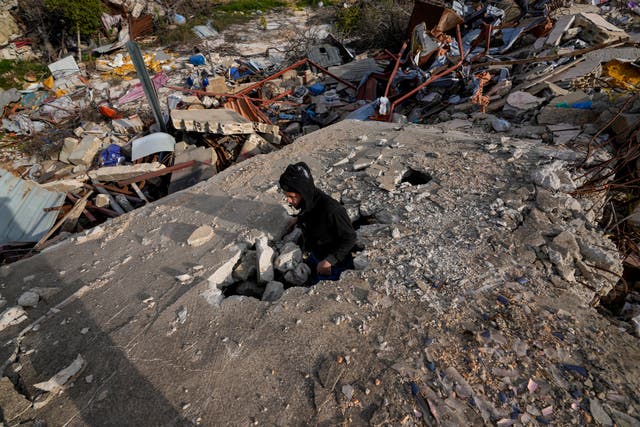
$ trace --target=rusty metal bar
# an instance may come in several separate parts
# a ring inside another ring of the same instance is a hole
[[[403,44],[399,54],[398,55],[392,72],[390,76],[383,96],[387,97],[394,78],[396,74],[400,64],[402,58],[407,47],[407,43],[406,40]]]
[[[307,58],[306,60],[308,63],[322,71],[323,73],[328,75],[338,81],[355,90],[357,90],[357,87],[349,82],[346,81],[330,72],[326,69],[315,63]]]
[[[244,95],[260,87],[269,81],[279,77],[289,71],[297,68],[307,63],[307,59],[305,58],[278,72],[260,81],[237,93],[236,95]]]

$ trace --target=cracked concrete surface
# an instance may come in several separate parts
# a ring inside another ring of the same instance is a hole
[[[637,425],[640,407],[640,358],[637,339],[610,324],[588,305],[594,297],[611,289],[621,268],[613,244],[597,231],[598,199],[572,199],[566,191],[578,184],[570,169],[581,154],[531,141],[427,127],[345,121],[307,136],[278,152],[257,156],[228,169],[209,180],[60,243],[35,257],[0,268],[0,291],[11,307],[23,292],[36,287],[59,288],[27,311],[28,319],[0,332],[2,373],[14,385],[13,406],[0,402],[7,425],[44,420],[50,425],[334,425],[344,423],[359,425],[464,425],[589,424],[603,420],[599,407],[619,425]],[[347,272],[339,282],[323,282],[312,288],[292,287],[273,303],[234,295],[213,306],[207,300],[208,278],[229,259],[229,247],[254,243],[262,235],[273,244],[282,236],[288,218],[275,184],[287,164],[303,160],[310,165],[319,186],[339,199],[353,215],[375,219],[358,230],[358,240],[365,247],[358,260],[359,270]],[[68,366],[80,354],[86,362],[84,369],[51,396],[33,387]],[[394,175],[403,167],[427,174],[432,180],[419,186],[400,182]],[[190,246],[187,239],[203,224],[213,228],[214,237],[198,246]],[[371,151],[379,152],[368,166],[354,164]],[[560,183],[560,188],[543,188],[546,182]],[[194,280],[180,281],[175,278],[186,273]]]

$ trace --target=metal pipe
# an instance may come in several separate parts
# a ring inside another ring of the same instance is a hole
[[[156,122],[161,132],[168,132],[163,118],[159,100],[154,86],[148,74],[144,60],[137,44],[132,41],[130,41],[125,44],[142,85],[143,89],[149,103]]]
[[[398,69],[405,50],[407,48],[407,44],[406,40],[403,44],[399,54],[398,55],[395,63],[394,68],[390,76],[383,97],[387,97],[393,80]]]

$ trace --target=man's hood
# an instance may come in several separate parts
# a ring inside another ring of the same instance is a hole
[[[316,195],[317,191],[309,166],[303,162],[289,165],[281,176],[280,175],[279,184],[283,191],[299,193],[302,198],[302,202],[300,208],[302,212],[311,209],[315,203]]]

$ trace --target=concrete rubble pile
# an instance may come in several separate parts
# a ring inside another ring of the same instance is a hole
[[[604,18],[633,29],[634,10],[615,10],[606,5],[580,5],[554,9],[540,1],[526,9],[514,7],[503,10],[487,4],[477,9],[459,1],[443,6],[417,0],[407,28],[408,40],[397,55],[387,51],[356,55],[330,34],[308,50],[306,58],[286,67],[280,54],[249,51],[243,59],[219,54],[224,38],[209,25],[195,27],[201,53],[182,55],[157,48],[143,52],[144,70],[137,69],[131,53],[132,30],[123,27],[116,41],[99,49],[93,72],[69,56],[49,65],[51,77],[25,85],[23,92],[11,88],[0,93],[4,131],[18,138],[9,147],[21,140],[40,141],[45,158],[18,158],[4,167],[52,191],[68,195],[64,205],[44,207],[58,210],[67,231],[82,230],[207,179],[236,162],[279,149],[299,137],[344,119],[446,124],[448,129],[482,128],[509,136],[537,138],[556,145],[579,144],[593,138],[603,143],[607,137],[630,140],[640,120],[640,101],[628,102],[640,79],[638,59],[640,51],[632,40],[637,34],[629,33]],[[110,2],[135,20],[157,8],[155,2]],[[64,218],[74,208],[82,213],[75,223]],[[116,23],[104,18],[105,29]]]
[[[448,129],[446,122],[433,127],[347,120],[306,136],[267,156],[255,156],[203,182],[76,236],[32,258],[0,268],[3,309],[0,325],[2,375],[0,405],[9,424],[40,418],[56,425],[75,420],[80,424],[93,424],[106,419],[115,424],[256,425],[465,425],[605,425],[636,426],[640,421],[640,356],[632,323],[608,321],[589,304],[614,286],[623,267],[614,244],[598,227],[604,200],[596,193],[575,199],[571,193],[585,179],[576,167],[586,156],[580,149],[549,145],[535,139]],[[299,264],[298,232],[286,235],[288,218],[277,189],[278,176],[288,163],[303,160],[310,165],[318,186],[343,203],[357,227],[358,251],[354,253],[356,270],[345,272],[339,282],[323,282],[308,289],[283,280]],[[612,157],[602,146],[585,161],[590,166]],[[98,253],[91,266],[82,258]]]

